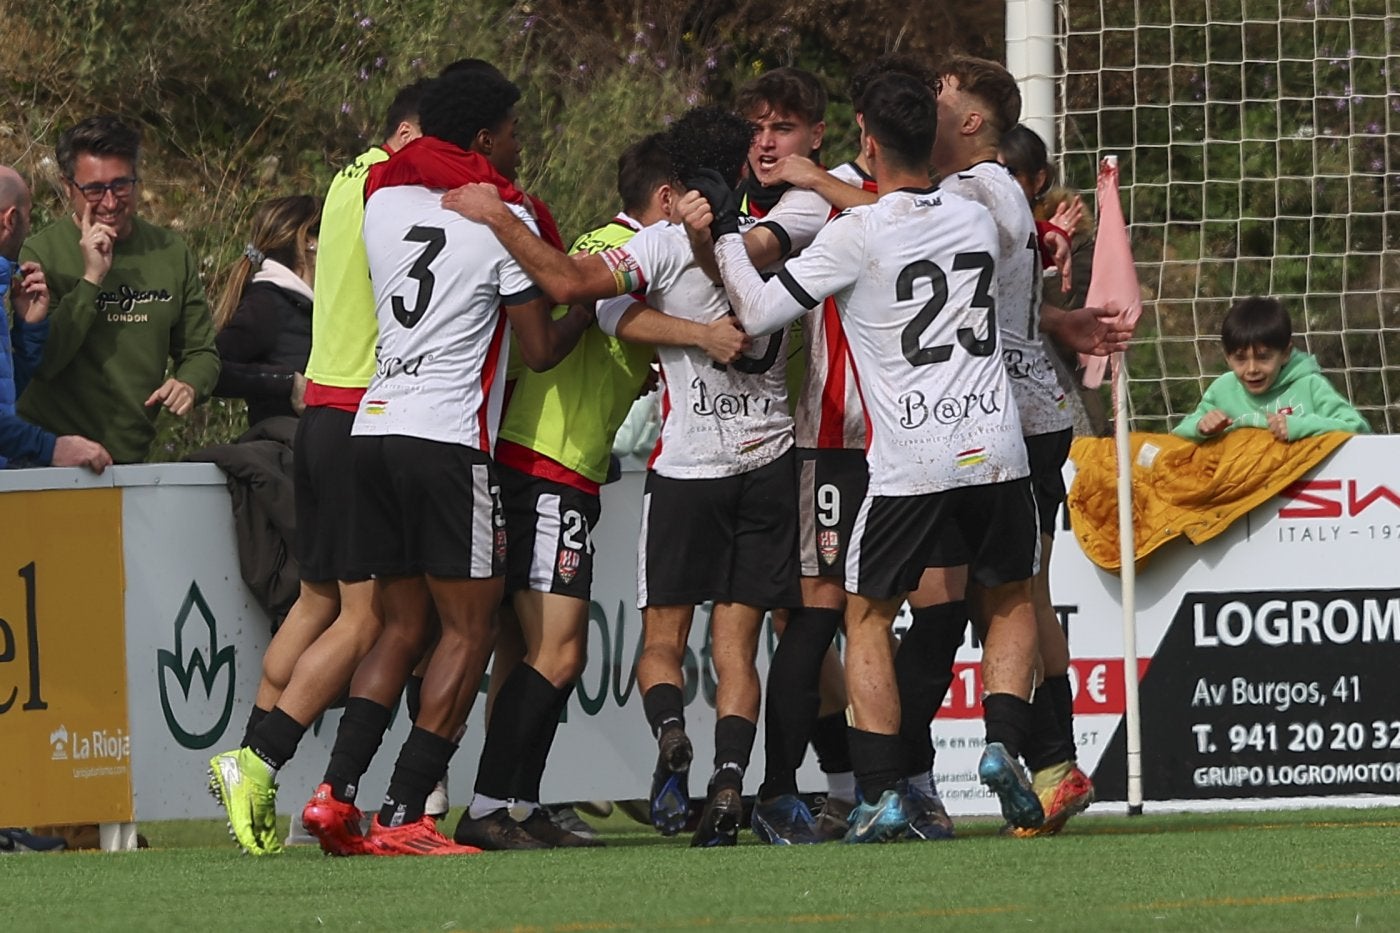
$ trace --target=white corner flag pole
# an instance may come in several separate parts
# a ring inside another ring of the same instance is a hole
[[[1115,434],[1117,461],[1117,478],[1123,642],[1127,763],[1127,790],[1128,812],[1130,816],[1142,815],[1143,809],[1141,727],[1139,692],[1139,668],[1137,660],[1135,594],[1135,555],[1132,492],[1132,468],[1128,418],[1127,381],[1125,353],[1115,353],[1112,379],[1115,408]]]
[[[1141,726],[1139,691],[1139,670],[1136,641],[1135,570],[1135,541],[1133,517],[1132,476],[1126,365],[1126,353],[1121,352],[1113,354],[1112,381],[1117,469],[1117,494],[1120,547],[1120,578],[1121,588],[1125,700],[1127,788],[1128,816],[1143,814]],[[1104,160],[1111,168],[1117,169],[1117,155],[1107,155]]]

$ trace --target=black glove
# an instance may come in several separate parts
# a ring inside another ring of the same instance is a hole
[[[713,216],[710,228],[712,238],[717,242],[720,236],[729,233],[739,233],[739,204],[734,190],[728,186],[718,172],[712,169],[702,169],[686,181],[687,186],[703,195],[709,203]]]

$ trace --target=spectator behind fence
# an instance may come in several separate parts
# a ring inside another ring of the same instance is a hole
[[[66,435],[60,437],[22,419],[15,412],[15,402],[39,360],[48,330],[49,293],[42,268],[36,262],[15,262],[29,232],[31,199],[27,185],[13,169],[0,165],[0,320],[4,325],[0,338],[0,466],[87,466],[99,473],[112,462],[109,453],[100,445],[82,436]],[[9,306],[15,311],[10,323]]]
[[[1173,434],[1199,442],[1242,426],[1269,430],[1277,440],[1288,442],[1332,431],[1370,433],[1369,425],[1323,375],[1313,355],[1293,348],[1291,320],[1280,302],[1273,298],[1251,297],[1236,302],[1227,313],[1221,329],[1221,339],[1230,371],[1213,380],[1196,410],[1174,429]]]
[[[299,415],[304,408],[305,370],[311,347],[312,286],[321,213],[321,200],[311,195],[279,197],[259,204],[254,214],[249,244],[231,270],[215,310],[216,343],[222,367],[214,395],[246,399],[249,427],[270,417]]]
[[[213,329],[195,259],[181,238],[136,216],[140,133],[114,116],[99,116],[84,120],[61,135],[55,153],[66,183],[71,212],[31,238],[20,255],[44,268],[51,296],[50,330],[40,363],[18,405],[19,415],[53,433],[85,435],[104,445],[117,463],[139,462],[147,458],[160,405],[183,417],[212,390],[220,371]],[[166,377],[167,361],[173,362],[173,375]]]

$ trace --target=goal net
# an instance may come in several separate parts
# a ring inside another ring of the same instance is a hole
[[[1120,155],[1123,202],[1144,295],[1144,311],[1129,362],[1132,428],[1166,432],[1195,407],[1210,379],[1227,369],[1218,339],[1221,320],[1234,298],[1257,294],[1278,297],[1290,312],[1297,338],[1379,433],[1397,430],[1400,396],[1400,2],[1385,0],[1064,0],[1058,6],[1063,77],[1059,89],[1061,173],[1067,183],[1092,193],[1098,158],[1111,152]]]

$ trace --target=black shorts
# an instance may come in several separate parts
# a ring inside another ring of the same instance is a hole
[[[1038,571],[1040,541],[1036,510],[1028,477],[1004,483],[970,486],[919,496],[897,497],[867,496],[856,523],[847,565],[846,590],[877,600],[899,597],[915,589],[926,566],[956,566],[931,562],[929,555],[940,549],[955,549],[968,555],[970,578],[986,588],[1030,578]]]
[[[447,578],[486,579],[505,574],[507,534],[495,464],[483,451],[461,445],[402,436],[356,436],[352,442],[359,500],[355,513],[352,547],[354,569],[378,577],[426,574]]]
[[[1063,466],[1067,459],[1073,437],[1073,429],[1024,437],[1030,468],[1030,477],[1042,534],[1054,535],[1057,513],[1067,494],[1063,476]]]
[[[330,407],[314,406],[307,408],[299,420],[294,441],[294,489],[296,524],[294,551],[301,579],[309,583],[354,582],[368,579],[367,575],[351,571],[351,521],[357,496],[350,440],[354,414]]]
[[[856,516],[865,497],[868,484],[868,465],[864,451],[839,449],[799,449],[797,450],[798,466],[799,548],[801,573],[802,577],[832,577],[844,580],[846,555]]]
[[[506,466],[498,466],[508,541],[506,593],[524,590],[560,594],[588,601],[591,593],[594,549],[591,534],[600,516],[600,498],[573,487],[533,476]]]
[[[730,602],[766,609],[800,606],[799,566],[797,551],[797,505],[794,452],[789,451],[773,462],[741,475],[711,479],[671,479],[649,471],[646,480],[638,558],[638,607],[700,604],[705,601]]]

